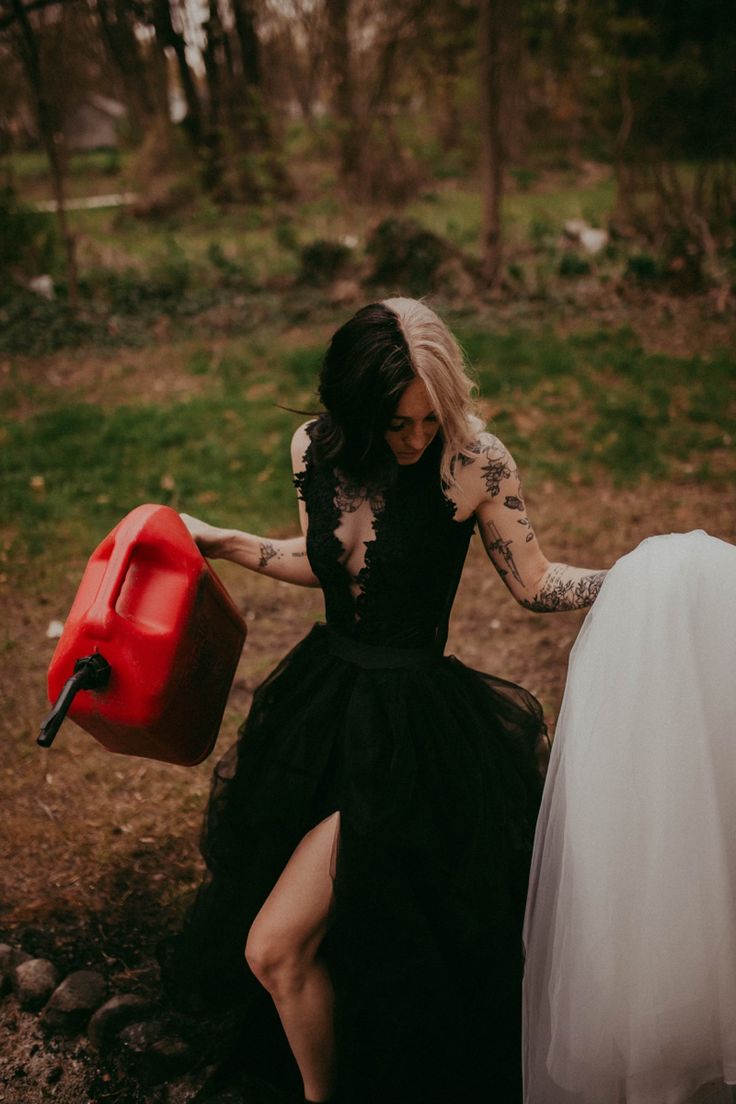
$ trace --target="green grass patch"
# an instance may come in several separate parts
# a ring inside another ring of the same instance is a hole
[[[314,409],[316,378],[323,350],[323,326],[305,329],[303,340],[295,343],[290,332],[274,328],[256,338],[240,337],[223,349],[201,341],[181,350],[181,370],[192,379],[193,392],[164,401],[130,400],[130,392],[102,407],[85,401],[82,382],[74,392],[46,384],[41,370],[30,388],[16,372],[5,373],[0,402],[7,413],[0,421],[0,531],[14,534],[16,550],[46,562],[86,552],[128,511],[143,501],[162,502],[219,524],[266,533],[294,529],[296,517],[288,457],[290,436],[302,417],[281,408]],[[512,329],[502,332],[467,317],[456,330],[478,376],[490,426],[512,449],[529,486],[548,477],[580,483],[604,478],[625,485],[643,478],[733,480],[731,433],[736,419],[736,359],[729,351],[688,359],[647,354],[631,331],[592,331],[560,337],[550,330]],[[157,356],[152,348],[150,357],[132,367],[147,384]]]
[[[475,370],[496,431],[518,455],[518,460],[532,474],[551,474],[586,482],[604,473],[618,484],[634,483],[643,476],[673,477],[685,466],[700,465],[703,453],[719,449],[729,451],[736,418],[736,356],[724,350],[709,357],[680,358],[645,353],[632,331],[593,331],[561,338],[550,331],[540,333],[518,330],[499,333],[486,329],[459,327],[457,332]]]

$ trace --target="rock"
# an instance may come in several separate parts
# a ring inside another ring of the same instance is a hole
[[[42,958],[55,961],[57,954],[57,947],[53,936],[44,928],[28,925],[19,933],[21,946],[28,952],[31,958]]]
[[[567,237],[573,240],[579,240],[582,232],[589,228],[589,224],[582,218],[577,217],[565,220],[564,227],[564,232]]]
[[[592,255],[601,251],[609,243],[610,237],[608,230],[591,227],[583,218],[571,218],[564,223],[564,233],[567,238],[580,243],[588,254]]]
[[[44,1009],[42,1015],[42,1023],[47,1029],[59,1031],[65,1034],[76,1034],[84,1030],[92,1013],[101,1005],[105,998],[107,983],[100,973],[89,970],[82,970],[71,974],[56,988]]]
[[[97,1049],[103,1050],[121,1030],[131,1024],[141,1022],[150,1010],[150,1001],[143,997],[133,994],[120,994],[111,998],[98,1008],[89,1021],[87,1032],[89,1039]]]
[[[595,254],[599,252],[609,243],[609,233],[604,229],[600,229],[587,227],[580,232],[579,239],[582,246],[589,254]]]
[[[29,290],[46,299],[52,301],[55,299],[55,290],[53,281],[50,275],[44,274],[29,279],[27,286]]]
[[[133,1075],[145,1086],[153,1086],[180,1076],[190,1068],[194,1061],[194,1056],[189,1045],[181,1039],[173,1036],[166,1035],[164,1025],[157,1021],[132,1023],[120,1032],[118,1037],[123,1049],[123,1056]]]
[[[4,943],[0,945],[0,972],[5,973],[10,973],[15,966],[24,961],[28,960],[33,956],[20,949]]]
[[[189,1073],[174,1081],[167,1082],[165,1088],[165,1104],[192,1104],[206,1100],[207,1104],[212,1104],[213,1098],[203,1091],[208,1079],[208,1070],[201,1070]]]
[[[37,1011],[43,1007],[58,984],[59,978],[56,968],[49,960],[41,958],[30,958],[14,967],[12,974],[12,986],[19,1004],[22,1009],[30,1011]]]
[[[4,996],[11,992],[12,988],[12,978],[14,967],[24,961],[30,960],[31,956],[18,948],[16,948],[4,943],[0,943],[0,997]]]

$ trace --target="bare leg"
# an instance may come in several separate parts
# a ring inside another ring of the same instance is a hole
[[[327,1100],[331,1094],[334,1070],[333,991],[327,971],[317,956],[327,925],[333,894],[331,864],[336,837],[339,830],[339,813],[334,813],[308,833],[297,847],[274,888],[255,919],[246,943],[246,959],[254,974],[271,994],[303,1079],[305,1098],[316,1101]]]

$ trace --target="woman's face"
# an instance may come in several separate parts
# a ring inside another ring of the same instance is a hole
[[[414,378],[407,386],[400,398],[385,432],[385,438],[400,465],[408,465],[416,462],[437,434],[439,427],[439,420],[424,383],[418,378]]]

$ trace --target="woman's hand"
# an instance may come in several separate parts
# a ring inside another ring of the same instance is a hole
[[[218,558],[224,540],[230,531],[216,527],[185,513],[180,513],[180,517],[203,555],[213,558]]]
[[[284,581],[311,587],[319,586],[319,581],[312,571],[307,556],[304,536],[282,540],[261,537],[234,529],[218,528],[187,514],[179,514],[203,555],[207,557],[228,560],[265,575]]]

